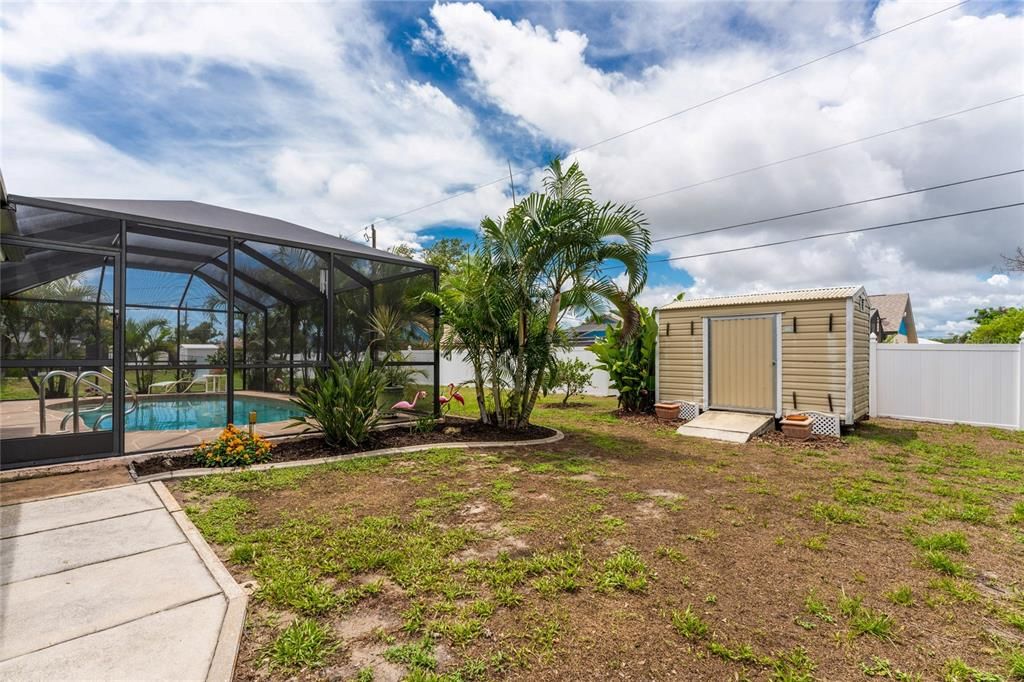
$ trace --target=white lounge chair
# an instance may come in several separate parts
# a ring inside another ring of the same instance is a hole
[[[170,393],[172,389],[176,389],[180,385],[185,384],[185,388],[175,391],[181,393],[186,393],[195,385],[199,384],[203,386],[204,392],[209,390],[209,384],[208,380],[211,374],[209,369],[197,369],[190,378],[185,378],[176,380],[157,382],[150,385],[150,392],[156,392],[160,390],[166,393]]]

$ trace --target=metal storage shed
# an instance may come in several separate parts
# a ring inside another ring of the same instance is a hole
[[[676,301],[657,310],[659,328],[656,375],[656,392],[658,401],[681,401],[699,404],[701,410],[726,410],[773,414],[777,419],[794,412],[815,411],[834,415],[848,425],[868,414],[868,379],[870,306],[863,286],[849,286]]]

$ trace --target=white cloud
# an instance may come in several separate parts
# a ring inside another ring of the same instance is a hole
[[[380,221],[503,174],[506,154],[486,141],[496,126],[520,125],[547,148],[583,146],[759,79],[771,73],[927,13],[937,6],[885,1],[865,23],[866,6],[847,2],[551,4],[525,7],[534,21],[509,21],[477,4],[436,4],[409,48],[419,56],[451,55],[465,71],[461,94],[502,112],[503,120],[478,117],[435,85],[412,76],[370,9],[354,3],[223,4],[155,3],[4,4],[2,8],[3,92],[0,161],[11,192],[31,195],[193,198],[278,216],[338,234],[350,234],[376,220],[381,246],[420,239],[416,231],[440,220],[475,225],[482,215],[499,213],[509,204],[501,183],[395,220]],[[969,4],[777,80],[579,154],[598,196],[623,202],[1018,93],[1024,80],[1020,47],[1024,17],[966,15]],[[1001,255],[1019,247],[1024,210],[1018,209],[844,237],[674,262],[696,279],[688,296],[859,282],[873,292],[911,291],[919,326],[940,335],[983,305],[1024,305],[1024,278],[991,274]],[[1017,101],[814,157],[642,202],[656,238],[930,185],[1018,167],[1024,140],[1024,103]],[[1015,177],[658,244],[672,256],[685,256],[831,230],[876,224],[1019,200],[1024,183]],[[50,81],[69,77],[89,91],[110,83],[132,107],[104,109],[93,101],[73,101]],[[640,299],[648,305],[674,297],[680,287],[659,282]],[[146,138],[142,150],[112,138],[128,129]],[[610,66],[642,55],[644,68]],[[735,28],[737,15],[757,29]],[[537,186],[534,172],[518,188]],[[102,117],[102,131],[84,124]]]
[[[1024,18],[993,14],[980,19],[956,9],[790,75],[577,155],[600,197],[626,201],[880,132],[1019,93],[1024,79],[1020,49]],[[833,5],[823,8],[824,34],[803,23],[805,37],[779,48],[742,40],[732,49],[679,53],[633,77],[600,69],[588,60],[586,35],[503,20],[477,4],[444,4],[433,7],[438,42],[465,61],[479,93],[507,113],[571,147],[581,147],[756,80],[862,37],[860,26]],[[938,184],[1019,167],[1024,135],[1022,99],[1010,103],[754,173],[641,202],[656,238]],[[995,289],[978,278],[1020,243],[1023,212],[1020,208],[921,225],[675,262],[696,279],[692,294],[861,283],[871,292],[910,291],[924,327],[969,314],[979,300],[1006,305],[1024,298],[1024,284],[1018,277]],[[894,222],[1021,200],[1021,175],[825,213],[657,244],[672,256],[685,256],[823,232]],[[877,30],[887,30],[928,12],[920,3],[884,2],[873,14]],[[782,26],[808,8],[807,3],[761,3],[768,25]],[[678,18],[679,6],[649,5],[641,16],[645,28],[662,25],[654,15],[663,10],[669,22]]]
[[[58,4],[3,5],[2,35],[4,78],[0,161],[11,192],[30,195],[191,198],[273,215],[338,234],[351,234],[370,222],[444,196],[447,187],[492,174],[503,165],[479,133],[477,120],[433,85],[412,78],[387,43],[385,31],[366,8],[355,4],[293,4],[91,3]],[[420,220],[445,218],[475,224],[485,212],[500,210],[505,201],[500,187],[473,195],[449,210],[417,213],[415,219],[378,224],[379,242],[383,247],[401,241],[416,241]],[[91,109],[96,102],[81,103],[43,82],[53,76],[99,84],[115,80],[120,95],[143,110]],[[107,137],[142,128],[148,150],[112,146]],[[244,131],[240,138],[210,134],[209,128],[221,125]],[[103,136],[78,122],[103,117]],[[196,131],[194,136],[181,133],[165,120]],[[68,107],[83,107],[79,116],[65,116]]]

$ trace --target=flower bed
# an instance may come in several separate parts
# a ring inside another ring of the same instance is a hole
[[[483,424],[477,421],[449,419],[435,424],[428,430],[395,428],[374,432],[367,443],[361,447],[331,447],[320,436],[277,442],[270,450],[268,458],[260,461],[271,463],[278,463],[310,460],[382,449],[435,444],[441,446],[447,443],[480,443],[540,440],[554,436],[558,433],[552,429],[532,425],[524,429],[510,430]],[[155,456],[131,462],[137,476],[146,476],[180,470],[210,467],[209,461],[192,453],[178,456]]]
[[[194,451],[192,457],[200,466],[209,467],[244,466],[270,461],[272,457],[272,444],[258,434],[251,435],[247,432],[233,425],[228,425],[218,438],[210,442],[203,442]]]

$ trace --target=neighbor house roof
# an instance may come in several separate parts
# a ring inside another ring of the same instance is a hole
[[[570,331],[575,334],[580,335],[597,332],[604,332],[609,323],[586,323],[573,328]]]
[[[878,311],[881,320],[883,332],[897,332],[904,317],[909,299],[909,293],[875,295],[869,296],[869,305]]]
[[[863,287],[857,286],[803,289],[787,291],[769,292],[695,299],[686,299],[670,303],[660,307],[661,310],[754,304],[761,303],[778,303],[832,299],[843,299],[852,297],[863,291]]]

